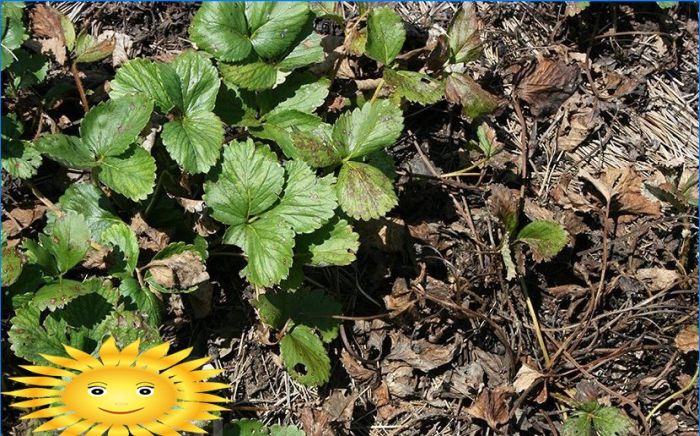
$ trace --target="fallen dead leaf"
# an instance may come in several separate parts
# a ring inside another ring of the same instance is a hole
[[[206,266],[199,255],[189,250],[183,252],[161,260],[156,260],[149,263],[148,268],[154,280],[163,287],[170,289],[174,288],[181,289],[185,289],[199,285],[209,280],[209,275],[206,270]]]
[[[323,409],[331,418],[332,422],[338,423],[342,424],[345,429],[349,431],[352,420],[355,402],[359,396],[359,393],[350,393],[346,395],[343,390],[337,389],[323,401]]]
[[[18,234],[24,229],[28,227],[33,223],[43,217],[46,211],[46,207],[39,203],[29,208],[25,208],[17,207],[4,214],[9,215],[11,218],[2,222],[2,230],[5,236],[9,238],[16,236]]]
[[[305,434],[309,436],[333,436],[335,433],[330,425],[331,417],[327,412],[323,410],[306,407],[301,412],[301,421]]]
[[[61,19],[61,13],[56,9],[48,5],[40,4],[34,8],[30,14],[30,18],[33,35],[39,39],[33,41],[30,45],[34,45],[39,51],[45,54],[53,54],[57,62],[62,65],[66,62],[66,41]]]
[[[363,366],[352,357],[349,352],[344,349],[341,353],[340,359],[343,366],[350,377],[357,381],[362,382],[366,382],[370,380],[375,376],[376,372],[372,370],[368,369]]]
[[[680,351],[684,353],[688,353],[692,351],[698,351],[698,326],[687,326],[677,334],[675,338],[674,342],[676,346]]]
[[[547,288],[548,292],[556,297],[573,296],[581,296],[587,293],[588,289],[579,285],[573,284],[564,285],[551,287]]]
[[[543,374],[538,371],[527,364],[523,363],[520,369],[516,375],[515,380],[513,383],[513,387],[516,393],[522,392],[528,389],[539,379],[543,377]]]
[[[405,278],[397,278],[394,283],[391,293],[383,298],[386,308],[391,312],[391,316],[395,317],[405,312],[414,306],[415,301],[413,298],[413,293],[407,285]]]
[[[386,360],[399,360],[404,362],[416,369],[426,372],[446,364],[452,361],[456,348],[456,344],[446,345],[439,345],[433,344],[425,340],[412,340],[398,332],[390,332],[390,336],[392,343],[392,347],[390,353],[386,356]]]
[[[494,389],[486,389],[481,392],[475,401],[470,407],[466,409],[469,414],[486,422],[493,430],[497,430],[498,427],[508,422],[509,410],[509,399],[514,390],[511,386],[500,386]]]
[[[583,169],[579,174],[579,176],[592,184],[612,207],[612,211],[620,215],[648,215],[654,217],[660,216],[661,210],[661,206],[658,201],[652,200],[643,195],[641,189],[643,181],[632,165],[625,168],[607,168],[598,178],[594,177]]]
[[[467,397],[471,396],[483,386],[484,372],[483,368],[476,362],[472,362],[467,365],[454,370],[446,374],[444,383],[447,385],[447,390],[450,392]]]
[[[681,278],[677,271],[661,268],[641,268],[636,271],[635,277],[639,280],[646,284],[650,291],[660,291],[669,288]]]
[[[519,98],[528,103],[531,113],[537,117],[550,115],[556,111],[562,103],[572,95],[578,86],[579,78],[579,67],[575,64],[568,65],[562,61],[543,58],[522,72],[522,78],[518,83],[515,91]]]
[[[667,412],[659,417],[660,427],[662,434],[667,435],[675,434],[679,428],[678,422],[672,413]]]
[[[139,247],[142,249],[157,252],[161,250],[167,246],[170,240],[170,237],[167,233],[152,227],[144,220],[140,213],[138,213],[132,218],[130,226],[137,236]]]
[[[595,107],[584,107],[570,113],[568,117],[564,118],[559,132],[558,145],[560,149],[567,152],[572,151],[581,144],[588,137],[598,129],[603,123],[599,110]]]
[[[111,30],[107,30],[98,37],[98,40],[114,40],[114,47],[112,53],[112,66],[115,68],[125,63],[129,60],[129,56],[133,43],[133,39],[129,35]]]

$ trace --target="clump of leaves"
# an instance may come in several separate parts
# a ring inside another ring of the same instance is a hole
[[[250,419],[238,419],[240,420],[235,420],[225,426],[223,432],[224,436],[305,436],[304,432],[293,425],[285,426],[277,424],[270,426],[265,426],[261,421]]]
[[[579,404],[564,423],[562,430],[562,435],[567,436],[587,436],[591,435],[606,436],[623,436],[629,434],[630,428],[630,420],[616,408],[603,406],[596,401],[592,400]]]

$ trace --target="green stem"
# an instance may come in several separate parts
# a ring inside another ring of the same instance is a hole
[[[382,77],[379,82],[376,89],[375,90],[373,95],[371,98],[370,103],[374,103],[378,97],[385,83],[384,79]]]

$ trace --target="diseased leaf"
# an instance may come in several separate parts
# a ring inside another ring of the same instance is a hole
[[[270,139],[274,139],[288,157],[301,160],[316,168],[323,168],[333,166],[341,162],[342,158],[338,152],[338,148],[332,139],[332,126],[322,122],[318,119],[311,120],[298,111],[288,111],[275,118],[275,122],[279,122],[282,115],[291,115],[282,123],[275,125],[272,121],[265,124],[265,131]],[[301,123],[292,124],[287,127],[280,127],[297,118]],[[310,120],[309,125],[302,124]],[[317,120],[316,126],[311,125]],[[296,118],[297,113],[300,117]]]
[[[250,34],[250,39],[255,51],[260,57],[270,60],[277,59],[291,49],[294,42],[311,16],[307,3],[303,2],[248,2],[245,6]]]
[[[139,201],[145,199],[153,190],[156,174],[156,164],[155,160],[146,150],[138,146],[134,145],[125,152],[119,156],[105,158],[102,164],[99,168],[98,176],[100,181],[114,190],[119,193],[134,201]]]
[[[296,247],[297,258],[306,264],[319,267],[335,265],[338,266],[348,265],[356,259],[356,253],[359,248],[359,236],[347,221],[336,217],[319,229],[310,234],[298,236]]]
[[[447,77],[446,83],[445,96],[450,103],[462,105],[462,114],[469,120],[474,120],[493,112],[499,107],[499,100],[494,96],[486,91],[477,83],[473,79],[466,75],[453,73]]]
[[[271,89],[277,83],[278,77],[278,71],[274,66],[260,61],[238,65],[220,64],[219,69],[223,79],[227,86],[232,87],[238,87],[254,91],[267,89]]]
[[[232,225],[246,222],[250,217],[264,212],[276,202],[284,184],[284,170],[278,162],[275,154],[266,146],[256,146],[251,139],[246,142],[232,142],[225,148],[222,166],[222,172],[217,181],[210,181],[205,184],[204,200],[212,210],[212,217],[226,224]]]
[[[74,212],[68,212],[61,217],[56,219],[51,229],[52,231],[50,235],[41,235],[40,238],[41,245],[54,257],[59,274],[63,274],[81,261],[85,255],[90,245],[90,236],[89,229],[84,217]]]
[[[491,193],[488,202],[489,210],[491,214],[499,219],[508,233],[513,234],[517,228],[519,223],[518,210],[518,197],[515,191],[507,188],[499,184],[495,184],[490,187]]]
[[[482,51],[482,42],[479,35],[479,22],[476,13],[476,7],[474,3],[468,3],[464,2],[453,18],[448,30],[449,43],[451,55],[455,63],[468,62],[478,58]]]
[[[153,100],[161,112],[166,113],[172,109],[175,104],[181,100],[179,79],[174,69],[168,65],[145,59],[133,59],[122,65],[117,72],[114,79],[110,83],[111,88],[110,97],[116,99],[125,96],[142,94]]]
[[[195,15],[189,28],[189,35],[193,42],[198,45],[200,49],[207,51],[221,61],[234,62],[245,59],[251,51],[252,45],[248,37],[244,2],[204,2],[200,7]]]
[[[290,225],[285,221],[263,215],[261,218],[249,224],[240,224],[229,227],[224,237],[224,243],[238,245],[248,257],[248,263],[241,273],[252,284],[264,287],[268,287],[278,283],[283,279],[287,277],[292,264],[294,240],[294,233]]]
[[[49,134],[39,137],[35,143],[35,146],[38,151],[45,155],[69,168],[84,169],[89,169],[97,165],[95,158],[89,149],[82,142],[80,138],[61,134]]]
[[[268,213],[272,217],[288,221],[296,233],[309,233],[319,228],[332,217],[337,206],[334,186],[335,178],[331,175],[321,178],[316,177],[314,172],[306,163],[299,161],[289,161],[285,163],[286,173],[286,184],[283,195],[278,205]]]
[[[368,35],[365,50],[367,56],[385,65],[390,64],[400,52],[406,38],[406,32],[402,21],[399,15],[391,9],[387,7],[380,7],[372,10],[369,15],[368,22]]]
[[[214,113],[207,111],[194,111],[187,114],[182,118],[171,121],[164,125],[161,137],[164,145],[174,160],[186,171],[193,174],[206,172],[215,164],[218,159],[224,139],[224,130],[222,122]]]
[[[284,328],[286,323],[290,320],[296,325],[303,325],[318,331],[324,342],[329,342],[337,337],[339,321],[332,316],[341,315],[342,307],[336,300],[320,290],[301,289],[295,292],[281,291],[263,294],[253,303],[258,309],[262,321],[279,331]]]
[[[362,163],[349,161],[344,163],[341,168],[336,185],[336,192],[339,203],[344,212],[355,219],[367,220],[381,217],[398,204],[398,199],[393,189],[392,182],[378,168]]]
[[[71,301],[83,295],[95,292],[101,288],[101,282],[97,279],[93,279],[85,282],[63,279],[44,286],[37,291],[32,299],[32,305],[40,310],[48,309],[52,311],[63,307]]]
[[[361,157],[393,144],[399,137],[403,129],[403,117],[400,109],[387,100],[369,102],[351,112],[346,112],[341,115],[333,127],[332,138],[338,146],[340,155],[344,158],[349,159]]]
[[[3,137],[2,146],[2,168],[15,178],[26,179],[30,178],[36,174],[38,168],[42,162],[42,158],[40,153],[33,144],[27,141],[19,140],[14,140]]]
[[[23,267],[22,259],[19,254],[16,248],[12,247],[8,247],[3,244],[1,261],[2,267],[2,281],[0,285],[4,287],[7,287],[15,283],[22,273]]]
[[[443,97],[444,84],[432,78],[426,74],[412,71],[402,70],[394,70],[388,67],[384,71],[384,79],[388,85],[395,87],[395,91],[398,97],[402,97],[412,102],[428,105],[435,103]]]
[[[206,265],[202,256],[194,249],[183,244],[182,249],[178,248],[176,252],[166,257],[163,253],[165,249],[159,253],[158,259],[152,260],[148,265],[148,273],[145,280],[150,284],[155,286],[157,290],[161,292],[188,292],[196,290],[196,288],[209,280],[209,275],[206,269]]]
[[[180,80],[180,91],[181,101],[176,102],[186,115],[203,111],[212,111],[215,106],[216,98],[220,85],[220,81],[217,70],[212,64],[211,60],[205,57],[203,53],[191,50],[187,50],[181,54],[170,64]]]
[[[303,325],[296,325],[284,336],[280,342],[280,347],[282,360],[287,370],[293,378],[304,385],[315,386],[321,385],[327,382],[330,377],[330,360],[321,340],[316,336],[311,328]]]
[[[80,127],[81,140],[92,152],[95,157],[99,159],[105,157],[118,155],[126,151],[130,144],[134,143],[139,134],[149,121],[153,108],[153,102],[142,95],[129,95],[116,99],[111,99],[92,108],[85,116]]]
[[[116,262],[112,267],[112,271],[119,274],[126,273],[126,276],[130,276],[136,268],[139,256],[139,250],[138,241],[134,232],[129,226],[124,223],[117,223],[104,230],[101,236],[102,242],[113,247],[111,257]]]
[[[532,250],[534,259],[538,262],[542,260],[548,260],[555,256],[565,247],[568,242],[568,235],[565,229],[559,224],[554,222],[542,220],[538,220],[530,223],[521,229],[516,238],[528,244]]]

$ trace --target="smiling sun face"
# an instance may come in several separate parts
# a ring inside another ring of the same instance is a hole
[[[205,358],[179,363],[190,354],[191,348],[167,356],[169,345],[165,343],[139,354],[139,341],[133,343],[121,350],[117,348],[114,339],[110,338],[99,348],[99,359],[72,347],[64,346],[70,358],[42,355],[45,359],[62,368],[42,366],[22,366],[41,377],[16,377],[11,379],[29,385],[40,386],[4,393],[13,396],[32,398],[11,405],[20,408],[50,406],[25,415],[21,419],[52,418],[34,432],[63,429],[61,436],[79,435],[98,436],[106,432],[108,436],[147,435],[179,435],[178,431],[205,433],[191,421],[220,419],[208,412],[227,409],[211,403],[228,401],[220,397],[204,392],[227,388],[226,384],[203,381],[218,374],[220,370],[196,370],[210,359]]]

